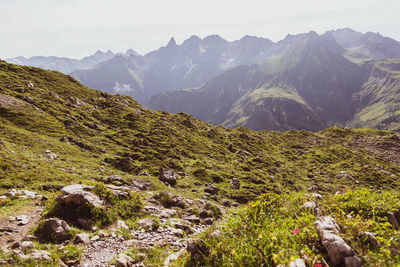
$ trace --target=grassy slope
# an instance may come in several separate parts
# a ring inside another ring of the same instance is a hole
[[[359,126],[400,131],[400,111],[400,105],[397,98],[400,93],[400,61],[395,59],[381,61],[370,62],[372,69],[370,77],[356,97],[361,102],[358,110],[354,116],[354,118],[347,123],[347,127],[361,127]]]
[[[230,129],[210,125],[185,114],[172,115],[168,113],[146,110],[130,97],[106,94],[87,88],[68,76],[55,72],[28,67],[23,67],[0,62],[0,193],[13,188],[32,189],[52,198],[57,190],[57,186],[80,182],[93,185],[112,174],[118,174],[127,179],[134,177],[141,171],[147,170],[153,177],[140,177],[153,181],[157,190],[168,189],[156,179],[160,166],[186,172],[185,176],[180,178],[175,188],[167,188],[192,198],[201,197],[203,185],[211,181],[221,189],[219,199],[231,198],[242,203],[252,200],[262,193],[271,192],[282,194],[295,191],[302,191],[316,183],[325,193],[347,188],[370,187],[382,189],[399,189],[400,168],[393,159],[398,157],[397,151],[388,149],[384,154],[377,148],[386,147],[396,148],[400,146],[400,139],[396,133],[368,129],[348,130],[336,127],[321,132],[291,131],[282,133],[271,131],[252,131],[244,128]],[[12,205],[1,208],[1,218],[17,211],[18,207]],[[229,180],[235,177],[241,178],[241,190],[230,189]],[[121,168],[113,164],[116,156],[129,162]],[[45,149],[49,149],[59,157],[51,161],[45,157]],[[347,177],[338,177],[339,171],[345,171],[351,175]],[[26,201],[27,206],[35,204]],[[192,193],[193,188],[201,189]]]
[[[64,183],[104,176],[117,171],[112,164],[103,162],[116,156],[133,158],[125,174],[133,175],[145,170],[156,176],[160,166],[184,171],[188,174],[178,182],[178,187],[188,187],[195,181],[202,185],[213,180],[222,188],[222,194],[227,196],[240,195],[246,198],[271,190],[277,191],[298,190],[317,183],[333,192],[343,183],[346,187],[354,181],[342,181],[337,185],[336,174],[341,170],[355,172],[356,179],[365,185],[378,184],[383,187],[397,187],[399,181],[380,175],[380,168],[387,169],[398,176],[399,169],[391,163],[383,159],[350,147],[352,139],[359,136],[376,136],[389,137],[394,134],[389,132],[366,130],[344,130],[336,128],[315,134],[303,131],[279,132],[256,132],[242,128],[232,130],[221,127],[215,127],[184,114],[171,115],[167,113],[146,110],[129,97],[116,95],[107,95],[85,87],[68,77],[59,73],[1,63],[0,68],[0,94],[24,100],[28,95],[34,102],[34,106],[22,100],[18,107],[1,107],[1,167],[2,187],[23,186],[39,189],[46,183]],[[244,186],[240,192],[231,192],[227,182],[234,177],[241,178]],[[44,149],[51,150],[60,157],[53,161],[45,160]],[[77,98],[85,104],[80,105],[72,104]],[[69,142],[59,141],[63,137],[68,137]],[[24,93],[16,92],[21,88],[27,89]],[[35,85],[32,89],[27,84],[31,82]],[[22,176],[26,183],[21,184]],[[231,143],[234,150],[229,150]],[[259,180],[263,183],[255,184]]]

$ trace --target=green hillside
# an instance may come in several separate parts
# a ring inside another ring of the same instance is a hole
[[[46,205],[38,229],[43,226],[43,220],[50,217],[69,218],[53,200],[63,186],[77,183],[94,186],[93,192],[109,205],[107,209],[85,209],[86,215],[94,216],[92,224],[109,231],[109,227],[118,219],[126,220],[131,229],[123,235],[128,240],[138,225],[138,220],[150,216],[144,211],[137,211],[150,203],[149,198],[160,192],[162,203],[171,203],[166,191],[193,199],[208,199],[206,214],[216,219],[226,212],[221,204],[227,199],[242,205],[264,193],[286,194],[306,191],[311,185],[317,185],[325,195],[344,189],[372,188],[376,190],[396,190],[400,188],[398,150],[400,146],[399,134],[388,131],[364,129],[351,130],[335,127],[319,132],[295,131],[282,132],[268,131],[254,131],[244,128],[231,129],[213,126],[183,113],[175,114],[145,109],[129,96],[113,95],[87,88],[72,78],[61,73],[0,62],[0,193],[8,192],[12,189],[30,189],[43,195],[49,199],[42,202],[10,198],[2,207],[0,214],[0,223],[6,223],[8,216],[14,216]],[[152,189],[129,193],[126,199],[116,199],[110,190],[104,187],[111,175],[119,175],[124,183],[138,181],[152,184]],[[68,260],[63,254],[64,249],[70,249],[73,259],[85,258],[85,247],[74,245],[71,241],[66,248],[54,244],[46,245],[35,241],[35,248],[52,251],[50,263],[56,266],[59,259]],[[155,266],[162,262],[171,249],[169,245],[146,250],[146,263]],[[27,260],[4,250],[1,259],[10,259],[16,265],[37,266],[38,260]],[[178,172],[176,184],[169,186],[159,181],[160,169]],[[200,210],[184,205],[178,209],[178,218],[191,214],[203,215]],[[205,194],[206,187],[210,182],[220,190],[215,197]],[[286,97],[298,103],[303,102],[288,88]],[[230,184],[232,178],[240,179],[240,189],[234,189]],[[261,93],[275,98],[275,89],[267,89]],[[87,231],[75,225],[70,235]],[[1,248],[8,247],[5,235],[0,237]],[[36,235],[41,236],[41,231],[35,230]]]

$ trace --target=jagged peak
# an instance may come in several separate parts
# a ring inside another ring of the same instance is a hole
[[[168,43],[167,46],[168,47],[172,47],[177,46],[176,42],[174,38],[175,37],[171,37],[171,38]]]

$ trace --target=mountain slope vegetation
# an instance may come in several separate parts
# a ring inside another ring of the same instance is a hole
[[[44,195],[45,211],[36,215],[40,221],[32,232],[40,238],[51,238],[40,232],[46,221],[61,218],[66,220],[75,212],[93,216],[92,223],[101,229],[88,230],[70,222],[73,226],[68,233],[68,237],[88,232],[93,239],[86,245],[77,245],[70,241],[63,245],[48,241],[44,243],[35,240],[34,249],[52,252],[47,259],[26,258],[31,248],[18,253],[10,249],[5,236],[0,236],[0,243],[5,250],[0,253],[0,259],[15,265],[59,264],[60,260],[71,263],[88,260],[87,255],[96,243],[99,235],[105,238],[113,232],[112,224],[125,219],[130,229],[117,232],[128,241],[141,231],[140,219],[153,220],[154,228],[169,229],[172,222],[154,218],[145,211],[145,205],[149,206],[156,197],[171,211],[179,194],[190,201],[207,201],[208,210],[198,211],[191,206],[181,205],[173,219],[178,219],[188,213],[206,217],[219,218],[225,213],[222,203],[228,200],[240,206],[254,200],[264,193],[283,195],[306,191],[310,186],[318,186],[321,193],[329,195],[339,190],[360,190],[367,187],[376,190],[398,190],[400,183],[399,154],[400,138],[398,133],[388,131],[365,129],[352,130],[334,127],[319,132],[295,131],[282,132],[268,131],[254,131],[244,128],[231,129],[202,122],[184,113],[173,114],[145,109],[129,96],[113,95],[88,88],[71,77],[58,72],[0,62],[0,193],[6,193],[16,189],[29,189]],[[97,209],[75,211],[66,215],[55,200],[61,188],[71,184],[93,186],[92,191],[101,201],[108,202],[107,210]],[[171,245],[154,245],[134,250],[123,241],[128,254],[143,260],[143,252],[146,264],[160,265],[176,248]],[[9,223],[9,216],[15,216],[28,211],[33,212],[44,204],[28,199],[10,198],[1,201],[0,224]],[[153,189],[133,191],[121,199],[115,197],[109,188],[120,188],[107,183],[111,179],[128,184],[134,181],[144,183]],[[176,183],[168,185],[160,181],[165,169],[178,173]],[[232,187],[233,178],[239,178],[240,187]],[[108,244],[115,246],[114,239],[110,237]],[[321,259],[320,249],[314,258]]]

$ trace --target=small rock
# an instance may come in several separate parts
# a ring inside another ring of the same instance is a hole
[[[204,189],[204,192],[208,193],[212,195],[217,195],[219,190],[219,188],[210,183],[206,184],[206,185]]]
[[[158,225],[154,219],[149,217],[147,218],[142,219],[138,221],[137,220],[137,224],[142,228],[147,231],[153,231],[157,230],[158,226]]]
[[[76,244],[81,244],[79,243],[88,244],[90,243],[90,239],[88,234],[86,233],[79,233],[81,234],[77,234],[75,239],[74,242]]]
[[[117,223],[117,228],[120,229],[120,228],[124,229],[129,230],[129,228],[124,221],[120,220],[118,220]]]
[[[309,188],[308,189],[309,192],[316,192],[316,194],[319,190],[319,189],[317,185],[314,185]]]
[[[116,262],[116,267],[131,267],[134,262],[134,260],[130,257],[124,254],[120,254],[117,259]]]
[[[303,259],[297,259],[289,263],[289,266],[292,267],[306,267],[306,265]]]
[[[47,158],[52,159],[56,159],[57,157],[57,155],[53,153],[49,150],[45,150],[45,154]]]
[[[24,225],[28,224],[30,220],[28,216],[26,215],[21,215],[16,217],[16,221],[18,222],[18,225]]]
[[[27,249],[33,248],[34,247],[34,243],[31,241],[24,241],[23,243],[22,241],[21,248],[22,250]]]
[[[42,260],[51,260],[50,253],[46,251],[42,250],[36,250],[32,251],[29,255],[31,257],[35,259]]]
[[[69,232],[70,228],[66,222],[66,221],[55,218],[52,218],[45,221],[40,229],[36,229],[39,230],[39,239],[42,239],[46,241],[62,242],[71,238],[71,234]]]
[[[302,211],[310,212],[311,213],[315,215],[319,212],[318,211],[317,204],[315,202],[311,201],[304,203],[301,209],[302,209]]]
[[[222,201],[222,205],[226,207],[231,207],[232,206],[232,202],[229,200],[225,199]]]
[[[100,237],[97,235],[93,236],[90,240],[92,241],[96,241],[100,240]]]
[[[188,221],[193,223],[198,224],[201,222],[200,218],[199,218],[195,215],[191,215],[183,218]]]
[[[159,217],[162,218],[170,218],[178,215],[177,211],[173,209],[164,209],[160,212]]]
[[[159,170],[159,180],[163,182],[172,186],[174,186],[177,182],[178,177],[176,173],[172,169],[170,170],[163,170],[161,167]]]
[[[240,189],[240,180],[237,178],[232,178],[231,182],[230,183],[230,187],[233,189]]]
[[[311,196],[316,199],[321,200],[323,200],[323,196],[321,194],[317,193],[312,193]]]

